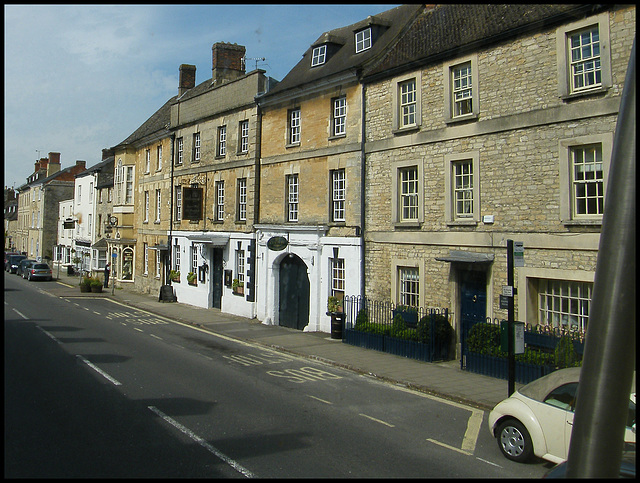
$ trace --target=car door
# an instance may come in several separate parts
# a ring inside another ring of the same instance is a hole
[[[559,386],[550,392],[543,400],[540,407],[540,413],[537,417],[542,428],[547,446],[547,452],[552,455],[565,460],[568,456],[568,450],[572,432],[578,384],[576,381]]]

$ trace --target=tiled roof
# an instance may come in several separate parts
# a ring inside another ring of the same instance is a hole
[[[532,4],[449,4],[426,8],[381,59],[365,67],[363,77],[386,74],[404,65],[416,62],[457,56],[471,48],[478,49],[478,44],[487,45],[517,34],[526,29],[537,28],[554,25],[572,18],[581,18],[587,13],[599,10],[603,6],[595,5],[579,5],[557,4],[552,5]]]
[[[345,27],[339,28],[323,33],[312,45],[308,47],[299,63],[286,75],[284,79],[268,92],[263,98],[268,98],[284,91],[349,71],[355,73],[356,69],[360,68],[367,62],[384,52],[385,47],[396,38],[404,26],[408,24],[424,6],[420,4],[410,4],[394,8]],[[370,49],[359,53],[355,53],[355,32],[370,25],[383,25],[384,31],[375,41]],[[311,68],[311,62],[313,47],[327,42],[333,42],[337,51],[330,56],[324,64]]]
[[[134,132],[117,146],[121,146],[135,143],[135,142],[164,129],[169,125],[171,113],[171,104],[176,100],[177,96],[171,98]]]

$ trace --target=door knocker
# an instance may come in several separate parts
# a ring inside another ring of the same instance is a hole
[[[477,295],[473,295],[472,300],[474,303],[477,301]]]

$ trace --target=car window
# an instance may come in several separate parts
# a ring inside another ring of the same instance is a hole
[[[46,264],[45,264],[39,263],[41,264],[34,264],[33,267],[35,269],[47,269],[50,267]]]
[[[576,397],[578,383],[569,383],[558,387],[552,391],[544,398],[543,402],[552,406],[571,411],[575,411]]]
[[[629,402],[627,424],[628,427],[634,427],[636,422],[636,405],[634,401],[630,399]],[[634,400],[635,398],[635,394],[633,398]]]

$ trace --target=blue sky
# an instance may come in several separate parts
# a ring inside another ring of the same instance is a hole
[[[216,42],[235,43],[246,46],[247,72],[256,67],[255,58],[265,58],[256,65],[280,81],[300,59],[305,51],[323,32],[348,25],[399,5],[395,4],[323,5],[309,4],[207,5],[10,5],[4,4],[5,113],[4,186],[19,188],[33,172],[35,161],[51,152],[61,152],[62,169],[74,165],[76,160],[86,160],[88,168],[100,162],[102,149],[116,145],[123,140],[177,92],[179,64],[196,64],[196,84],[211,78],[211,47]]]

